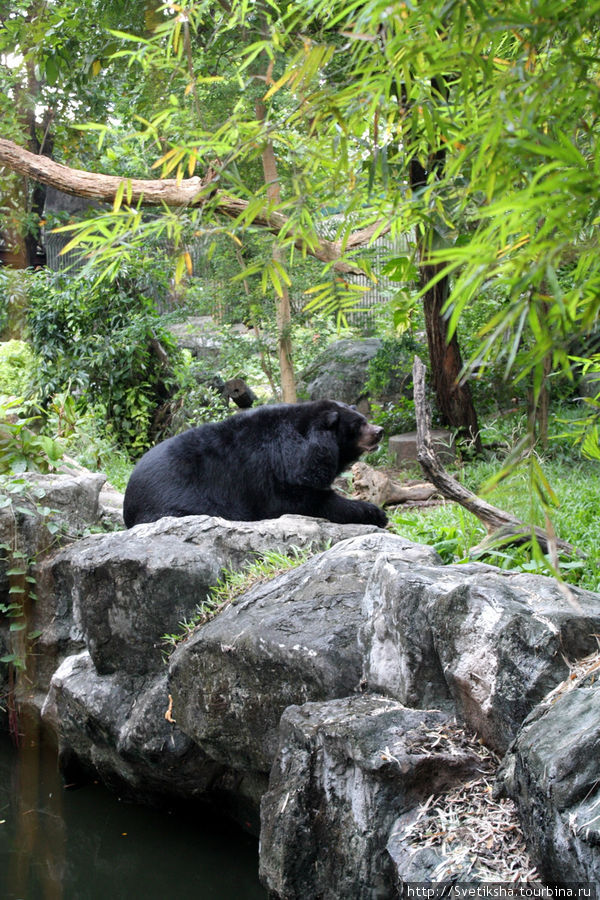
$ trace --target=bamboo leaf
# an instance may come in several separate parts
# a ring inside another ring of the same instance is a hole
[[[121,181],[117,189],[113,203],[113,212],[117,213],[120,209],[124,194],[125,193],[126,183],[125,181]]]

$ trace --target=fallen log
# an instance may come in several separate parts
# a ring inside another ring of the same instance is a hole
[[[426,482],[414,483],[401,483],[385,473],[377,470],[359,461],[352,467],[353,485],[353,493],[359,499],[369,501],[379,506],[391,505],[428,500],[438,492],[434,485]]]
[[[425,367],[419,357],[415,355],[413,367],[414,398],[417,427],[417,458],[427,478],[445,498],[458,503],[482,521],[489,535],[482,542],[472,549],[473,555],[480,555],[499,547],[522,544],[532,539],[534,534],[543,552],[550,554],[554,565],[558,566],[558,551],[571,555],[583,556],[583,554],[567,542],[562,540],[538,527],[533,527],[501,509],[486,502],[455,479],[444,469],[434,449],[431,434],[431,417],[425,390]]]

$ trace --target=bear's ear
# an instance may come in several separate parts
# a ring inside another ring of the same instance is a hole
[[[335,409],[331,409],[326,412],[323,417],[323,424],[328,428],[332,428],[338,424],[339,418],[339,411]]]

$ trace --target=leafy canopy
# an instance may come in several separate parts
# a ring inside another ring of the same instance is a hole
[[[197,172],[205,178],[204,203],[198,209],[166,210],[148,218],[128,206],[126,184],[111,211],[77,234],[114,277],[123,258],[131,260],[150,238],[166,236],[175,246],[178,277],[191,265],[187,247],[197,237],[228,233],[234,241],[269,204],[260,171],[260,153],[267,138],[273,143],[280,166],[282,197],[277,209],[288,218],[277,238],[293,262],[299,243],[308,252],[326,227],[345,239],[357,227],[380,221],[378,233],[415,234],[415,229],[430,236],[430,258],[454,277],[448,309],[453,329],[462,313],[484,293],[499,297],[497,313],[484,328],[476,365],[500,354],[508,370],[518,361],[521,376],[531,372],[539,392],[548,355],[554,368],[568,370],[575,335],[586,341],[598,315],[599,265],[597,217],[600,0],[424,0],[389,4],[383,0],[308,0],[300,2],[184,0],[147,10],[143,20],[124,3],[110,4],[100,16],[102,40],[86,31],[85,16],[66,1],[52,5],[52,27],[36,48],[32,39],[26,49],[52,83],[53,58],[62,91],[74,93],[57,58],[76,59],[81,73],[84,59],[71,48],[79,37],[91,74],[106,81],[116,74],[119,93],[87,134],[98,136],[100,146],[120,147],[115,164],[135,146],[140,169],[181,179]],[[353,292],[333,277],[330,264],[312,289],[316,304],[355,302]],[[20,44],[36,4],[22,2],[8,20],[7,48],[20,27]],[[246,203],[234,221],[219,215],[219,191]],[[264,286],[280,293],[285,266],[261,264]],[[267,106],[264,122],[255,115],[257,99]],[[361,252],[362,264],[368,272],[368,254]],[[84,12],[95,8],[94,0],[86,0]],[[524,334],[533,337],[522,350]]]

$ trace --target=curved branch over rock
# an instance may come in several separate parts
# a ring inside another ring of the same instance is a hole
[[[419,357],[415,355],[413,367],[414,398],[417,429],[417,458],[427,477],[444,497],[461,505],[483,522],[489,534],[477,547],[471,548],[471,554],[481,554],[502,546],[520,544],[532,539],[532,527],[505,511],[486,502],[455,479],[444,469],[434,449],[431,434],[431,419],[425,391],[425,367]],[[567,542],[547,533],[540,528],[534,527],[533,532],[543,552],[550,552],[555,558],[557,549],[569,555],[582,555],[579,551]]]

